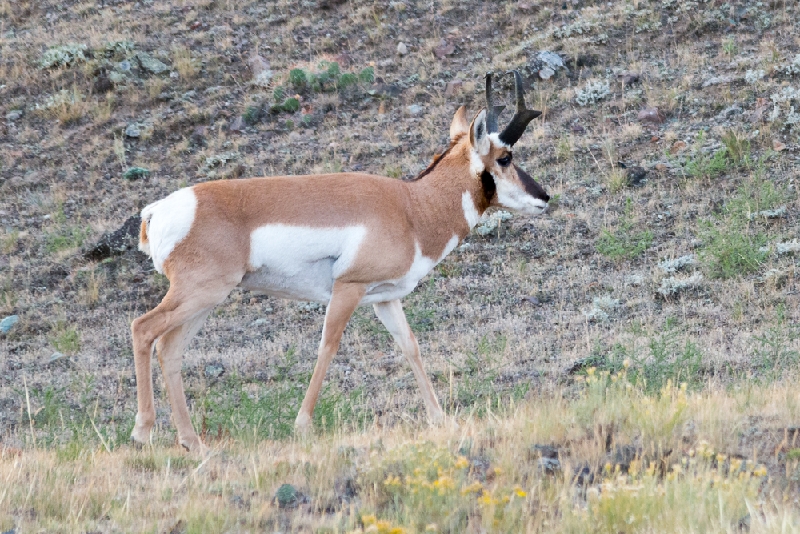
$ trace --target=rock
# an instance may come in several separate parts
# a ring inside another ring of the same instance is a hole
[[[786,146],[785,144],[777,140],[773,140],[772,144],[775,151],[778,152],[785,150]]]
[[[743,110],[739,105],[733,104],[722,111],[718,114],[716,118],[723,121],[728,119],[734,116],[743,114]]]
[[[529,67],[531,73],[537,73],[540,78],[546,80],[551,78],[560,69],[565,69],[564,61],[558,54],[548,51],[540,51],[533,59],[529,60],[528,69]]]
[[[150,170],[140,167],[131,167],[123,173],[123,178],[130,181],[140,179],[145,177],[150,174]]]
[[[112,256],[121,254],[137,247],[139,234],[141,225],[141,219],[138,214],[128,218],[121,227],[113,232],[104,234],[96,243],[83,254],[85,258],[98,261]]]
[[[231,122],[229,126],[229,131],[233,133],[242,133],[245,129],[245,125],[244,120],[242,116],[236,116]]]
[[[206,365],[204,370],[204,374],[206,378],[211,379],[217,379],[223,375],[225,371],[223,364],[219,362],[213,362]]]
[[[457,79],[447,82],[444,93],[445,97],[451,97],[462,91],[463,81],[459,79]]]
[[[192,141],[196,144],[200,144],[204,142],[206,136],[207,130],[207,126],[199,125],[194,128],[190,137]]]
[[[7,121],[12,122],[14,122],[23,116],[23,111],[18,109],[17,110],[13,110],[7,113],[5,117]]]
[[[300,499],[298,492],[291,484],[282,484],[276,492],[275,496],[275,500],[280,508],[284,509],[287,508],[293,508],[297,506]]]
[[[355,479],[351,476],[341,476],[334,479],[334,491],[337,498],[343,502],[350,502],[358,493],[358,485]]]
[[[101,69],[97,75],[94,82],[93,87],[96,94],[105,93],[111,91],[114,87],[114,83],[109,76],[108,72],[104,69]]]
[[[145,52],[138,52],[135,56],[141,68],[148,73],[158,75],[166,72],[170,69],[166,64],[155,58]]]
[[[628,185],[636,187],[643,185],[646,181],[647,170],[639,166],[633,166],[626,169],[626,176],[628,180]]]
[[[756,105],[755,109],[751,112],[748,118],[751,124],[756,124],[764,122],[764,116],[769,106],[769,100],[765,98],[756,98]]]
[[[413,104],[409,106],[407,106],[406,111],[408,115],[415,116],[422,114],[423,110],[422,106],[418,104]]]
[[[555,71],[549,67],[543,67],[543,68],[539,70],[538,74],[541,79],[546,80],[550,79],[555,73]]]
[[[710,86],[731,83],[741,79],[741,76],[727,75],[719,76],[712,77],[708,79],[702,83],[702,88],[706,88]]]
[[[19,320],[19,315],[12,315],[6,317],[0,321],[0,333],[7,334],[15,324],[17,324]]]
[[[582,134],[586,132],[585,128],[580,124],[576,122],[575,121],[570,127],[571,132],[577,134]]]
[[[366,92],[371,96],[382,98],[393,98],[399,96],[402,91],[402,87],[396,84],[388,84],[381,82],[377,82]]]
[[[526,296],[521,298],[521,300],[537,306],[541,305],[541,303],[539,299],[535,296]]]
[[[67,357],[66,355],[60,352],[55,352],[48,358],[48,363],[53,363]]]
[[[670,154],[674,155],[680,152],[686,148],[687,144],[683,141],[679,141],[674,142],[673,144],[669,150]]]
[[[408,52],[407,44],[406,46],[403,42],[399,42],[396,49],[397,54],[401,56],[405,56]]]
[[[560,462],[557,458],[541,457],[537,462],[537,468],[545,474],[549,475],[553,475],[561,471],[561,466]]]
[[[642,122],[647,122],[655,124],[660,124],[664,122],[666,118],[663,112],[661,112],[656,106],[651,108],[646,108],[640,111],[638,115],[638,120]]]
[[[269,63],[261,56],[254,52],[248,59],[247,63],[250,68],[253,78],[255,78],[262,72],[270,69]]]
[[[623,86],[629,86],[640,81],[640,74],[626,71],[621,73],[617,74],[617,78],[622,82]]]
[[[433,49],[434,56],[438,59],[442,59],[449,55],[452,55],[455,51],[455,45],[449,43],[444,39],[442,39],[439,45]]]
[[[124,133],[126,137],[133,138],[139,138],[141,135],[141,126],[137,123],[131,123],[126,126]]]

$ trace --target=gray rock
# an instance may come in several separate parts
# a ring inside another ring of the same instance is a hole
[[[6,317],[0,321],[0,333],[7,334],[11,329],[19,320],[19,315],[12,315],[7,317]]]
[[[138,61],[141,68],[145,71],[149,73],[158,75],[166,72],[170,69],[166,64],[155,58],[145,52],[138,52],[135,57]]]
[[[656,106],[651,108],[646,108],[642,110],[638,113],[638,120],[642,122],[648,122],[656,124],[660,124],[664,122],[666,118],[663,112],[661,112]]]
[[[396,49],[398,55],[405,56],[408,52],[407,44],[406,46],[403,42],[399,42]]]
[[[133,138],[139,138],[141,135],[141,126],[137,123],[131,123],[126,126],[124,133],[126,137]]]
[[[131,69],[131,62],[128,60],[123,60],[117,64],[117,69],[122,72],[129,72]]]
[[[22,117],[24,111],[20,110],[13,110],[9,112],[8,112],[5,117],[7,121],[12,122],[16,121],[17,120]]]
[[[224,374],[225,370],[224,366],[218,362],[207,364],[204,370],[205,377],[211,379],[216,379],[220,377]]]
[[[412,116],[417,116],[423,113],[423,108],[421,105],[417,104],[412,104],[406,108],[407,113]]]
[[[728,75],[724,75],[722,76],[718,76],[712,77],[706,80],[702,83],[702,87],[706,88],[710,86],[731,83],[737,81],[742,78],[742,76]]]
[[[141,224],[141,219],[138,214],[128,218],[122,226],[113,232],[104,234],[94,245],[87,249],[84,253],[85,258],[97,261],[116,255],[122,254],[127,251],[136,248]]]
[[[52,363],[60,360],[67,357],[66,356],[66,355],[60,352],[55,352],[48,358],[48,363]]]
[[[447,82],[444,93],[445,97],[449,97],[453,96],[461,91],[463,86],[463,80],[458,79]]]

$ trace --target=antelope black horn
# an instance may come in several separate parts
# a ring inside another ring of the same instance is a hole
[[[524,132],[529,122],[541,115],[541,111],[527,109],[524,100],[524,93],[521,74],[514,69],[515,85],[516,111],[508,125],[499,136],[499,139],[508,145],[513,146],[520,138]]]
[[[486,106],[487,112],[486,119],[487,133],[497,132],[498,128],[497,123],[497,118],[504,108],[506,106],[495,106],[493,103],[493,94],[491,85],[492,73],[490,72],[485,75],[486,83],[485,95],[486,97]]]

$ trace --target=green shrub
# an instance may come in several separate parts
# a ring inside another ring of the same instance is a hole
[[[652,232],[648,230],[634,232],[634,223],[632,213],[632,202],[629,197],[626,202],[626,206],[618,228],[614,231],[603,229],[596,246],[598,252],[613,260],[632,259],[640,255],[652,244],[653,238]]]

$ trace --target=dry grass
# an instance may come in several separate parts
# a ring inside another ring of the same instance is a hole
[[[668,384],[656,395],[645,395],[624,376],[590,371],[581,387],[573,391],[558,391],[530,401],[498,407],[482,419],[466,413],[450,418],[444,428],[422,430],[416,422],[385,428],[374,425],[360,432],[341,431],[313,438],[249,443],[227,440],[211,443],[214,452],[207,458],[193,458],[174,448],[153,447],[139,452],[126,446],[107,452],[103,446],[72,442],[50,449],[3,450],[0,460],[0,476],[5,481],[0,497],[0,528],[65,532],[100,531],[161,531],[202,532],[284,530],[303,532],[669,532],[687,531],[734,532],[748,525],[750,532],[796,532],[800,527],[798,512],[793,502],[796,481],[786,484],[800,473],[796,430],[787,431],[800,414],[794,388],[789,382],[762,387],[747,384],[727,391],[715,388],[694,394]],[[291,484],[300,497],[283,508],[273,497],[282,484]]]

